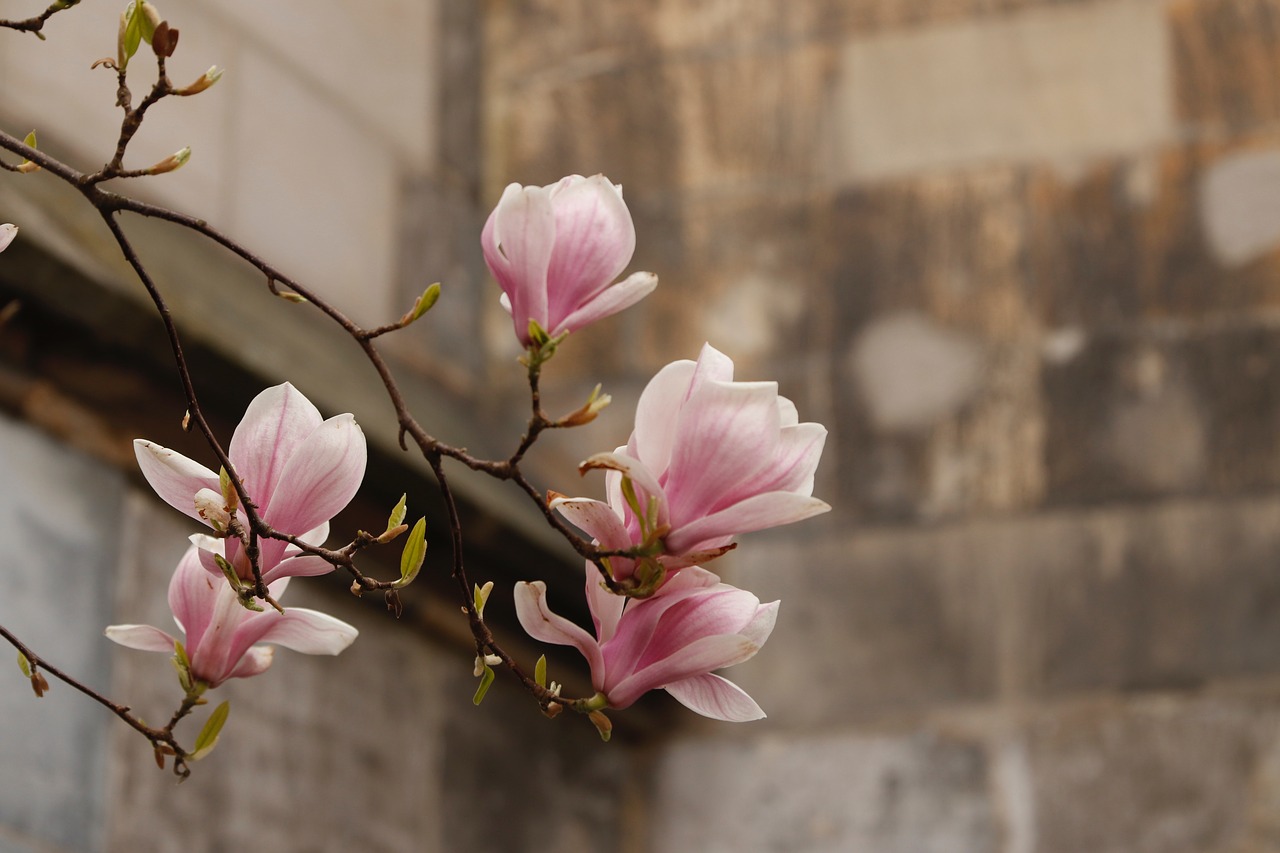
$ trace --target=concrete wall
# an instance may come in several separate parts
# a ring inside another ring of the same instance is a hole
[[[738,360],[740,378],[777,378],[805,416],[832,427],[817,492],[836,506],[830,516],[745,545],[722,563],[732,581],[784,601],[776,633],[761,655],[732,673],[771,714],[761,725],[689,727],[656,762],[653,849],[939,851],[1236,851],[1274,849],[1280,658],[1276,306],[1280,288],[1280,136],[1277,130],[1280,7],[1269,0],[1152,0],[794,3],[747,0],[544,4],[494,1],[488,7],[487,136],[492,196],[504,181],[546,182],[568,171],[602,171],[623,184],[640,233],[635,267],[660,271],[660,290],[629,314],[571,340],[627,390],[672,357],[691,357],[706,338]]]

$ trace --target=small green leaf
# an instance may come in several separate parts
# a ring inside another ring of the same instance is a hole
[[[478,616],[483,617],[485,607],[494,586],[493,581],[488,581],[482,586],[477,584],[473,585],[474,589],[474,606]]]
[[[493,669],[486,665],[483,672],[479,685],[473,697],[473,705],[480,705],[495,679],[495,674]]]
[[[29,147],[34,149],[38,148],[36,132],[33,130],[27,134],[27,135],[24,139],[24,144]]]
[[[545,654],[540,656],[535,666],[534,677],[538,686],[545,688],[546,686],[547,664]]]
[[[23,653],[19,651],[18,656],[18,664],[23,675],[28,678],[31,678],[32,674],[29,661]]]
[[[389,531],[397,527],[403,522],[407,512],[406,494],[403,494],[393,509],[389,518],[386,530]]]
[[[185,668],[189,668],[190,662],[188,655],[183,644],[179,641],[175,641],[175,657],[180,664]]]
[[[239,592],[243,587],[240,579],[234,567],[221,555],[216,553],[213,555],[216,564],[222,572],[233,589]]]
[[[232,509],[238,506],[238,502],[239,498],[230,477],[224,466],[219,469],[219,480],[220,492],[223,498],[225,507]]]
[[[437,282],[428,286],[425,290],[417,299],[413,307],[403,322],[405,326],[417,320],[433,307],[438,300],[441,292],[441,284]]]
[[[396,587],[401,588],[411,582],[416,577],[423,563],[427,547],[425,536],[425,516],[414,525],[409,534],[402,553],[401,562],[401,578]]]
[[[221,731],[229,714],[229,701],[224,701],[213,710],[196,739],[192,753],[187,757],[192,761],[199,760],[211,752],[216,745]]]
[[[142,22],[145,15],[141,14],[139,4],[131,1],[125,10],[126,22],[121,38],[121,46],[126,63],[137,51],[142,39]]]

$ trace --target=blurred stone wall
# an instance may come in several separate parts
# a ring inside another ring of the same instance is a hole
[[[760,725],[688,727],[655,763],[652,850],[1081,851],[1251,851],[1280,849],[1280,494],[1280,5],[1271,0],[980,0],[521,2],[487,3],[485,119],[489,198],[508,180],[545,184],[568,172],[602,172],[623,185],[640,234],[635,267],[659,272],[662,284],[642,305],[573,339],[561,371],[610,369],[624,436],[633,394],[656,367],[711,342],[736,359],[740,379],[777,379],[802,414],[832,429],[816,492],[836,507],[828,517],[748,542],[720,566],[732,581],[784,602],[775,635],[760,655],[731,674],[771,713]]]

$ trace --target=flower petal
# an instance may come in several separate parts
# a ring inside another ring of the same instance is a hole
[[[287,462],[299,449],[311,433],[321,424],[323,419],[318,409],[289,382],[262,390],[250,403],[230,442],[229,455],[250,495],[259,506],[268,506]]]
[[[106,638],[126,647],[145,651],[173,653],[175,649],[175,638],[155,627],[148,625],[123,624],[108,626],[104,631]]]
[[[185,642],[190,652],[200,644],[216,609],[219,589],[229,586],[213,559],[214,551],[205,551],[192,544],[182,556],[171,578],[168,590],[168,603],[176,621],[185,634]],[[212,565],[212,573],[203,564],[206,560]]]
[[[517,337],[528,346],[528,320],[537,320],[545,329],[547,325],[547,272],[555,239],[555,219],[549,194],[542,187],[524,187],[514,183],[507,186],[500,200],[482,230],[481,243],[486,263],[510,301],[513,323]]]
[[[262,673],[271,666],[274,656],[274,648],[269,646],[256,646],[247,650],[240,660],[227,676],[227,678],[241,678],[254,676]]]
[[[291,457],[280,476],[277,487],[264,513],[265,520],[279,530],[296,535],[306,532],[329,520],[348,504],[357,491],[363,478],[367,460],[366,439],[352,414],[343,414],[325,421],[311,433]],[[264,564],[268,547],[271,543],[263,542]],[[272,539],[279,544],[278,559],[285,543]]]
[[[134,443],[135,455],[143,475],[159,497],[171,506],[192,518],[205,523],[198,513],[194,503],[194,495],[204,487],[219,491],[219,479],[216,473],[178,453],[147,440],[137,439]]]
[[[546,584],[540,581],[517,583],[514,590],[514,600],[517,617],[524,630],[534,639],[553,644],[574,646],[586,658],[590,666],[594,685],[600,690],[605,675],[603,661],[599,645],[585,630],[566,619],[550,611],[546,601]]]
[[[303,608],[290,608],[283,614],[277,614],[270,621],[270,627],[259,635],[258,642],[274,643],[301,653],[336,655],[348,647],[358,636],[358,630],[348,623],[323,613]]]
[[[0,224],[0,252],[3,252],[10,244],[16,236],[19,229],[16,225],[7,223],[5,224]]]
[[[691,360],[678,360],[663,367],[649,382],[641,394],[636,407],[635,427],[626,449],[629,455],[640,460],[659,478],[667,469],[675,436],[676,413],[686,400],[697,363]]]
[[[602,175],[585,178],[576,175],[565,178],[548,190],[555,218],[554,245],[547,271],[548,301],[548,321],[558,328],[566,328],[565,319],[603,291],[625,268],[634,252],[636,237],[631,216],[618,188]]]
[[[733,506],[699,519],[672,532],[664,539],[668,550],[677,554],[696,549],[708,542],[735,535],[792,523],[830,511],[830,505],[817,498],[790,492],[770,492],[749,498]]]
[[[764,718],[766,714],[752,698],[738,686],[715,674],[709,673],[695,676],[666,685],[667,692],[688,708],[704,716],[728,722],[745,722]]]
[[[334,571],[335,566],[318,556],[307,554],[299,554],[282,560],[273,567],[262,574],[263,580],[266,584],[271,584],[283,579],[300,576],[307,577],[324,575]]]
[[[617,313],[637,303],[655,289],[658,283],[658,277],[650,272],[637,272],[620,282],[604,289],[594,297],[582,304],[558,322],[551,320],[554,324],[553,335],[566,331],[574,331],[599,320]]]
[[[776,406],[777,386],[772,382],[735,382],[707,381],[686,403],[679,413],[678,437],[664,481],[672,525],[676,527],[742,500],[750,494],[741,490],[741,484],[751,479],[775,457],[780,435],[779,413]]]
[[[559,512],[571,523],[591,536],[606,550],[622,549],[630,547],[632,543],[622,520],[608,504],[589,498],[565,498],[553,499],[549,505],[551,509]]]
[[[664,687],[668,684],[742,662],[750,658],[759,650],[759,646],[741,635],[718,635],[703,638],[660,661],[638,670],[607,691],[610,705],[619,709],[627,707],[649,690]]]

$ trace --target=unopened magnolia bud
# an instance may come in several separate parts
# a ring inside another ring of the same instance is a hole
[[[219,81],[223,74],[223,70],[215,65],[211,67],[203,75],[190,85],[182,89],[176,90],[174,94],[180,96],[188,96],[197,94],[206,90]]]
[[[606,742],[610,741],[612,727],[612,723],[604,713],[600,711],[592,711],[588,716],[597,729],[602,740]]]
[[[162,174],[173,171],[186,164],[191,155],[191,151],[190,147],[185,147],[146,170],[147,174],[155,175]]]

